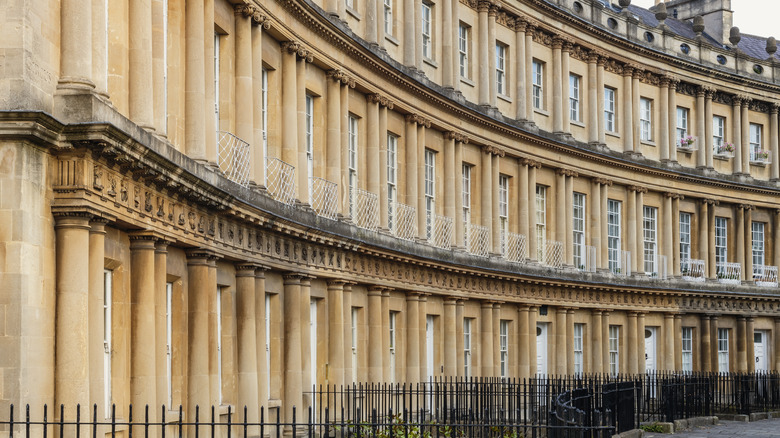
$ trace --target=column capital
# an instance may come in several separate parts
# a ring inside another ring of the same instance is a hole
[[[668,198],[681,200],[684,199],[684,195],[678,193],[670,192],[664,192],[664,197]]]
[[[646,71],[642,69],[637,67],[633,67],[633,71],[632,76],[633,79],[643,80],[646,76]]]
[[[555,35],[552,39],[552,48],[555,49],[562,49],[563,46],[565,41],[561,36]]]
[[[255,277],[255,271],[257,267],[256,265],[252,263],[242,262],[238,262],[234,264],[236,272],[236,277]]]
[[[159,254],[167,254],[168,250],[168,246],[172,243],[172,241],[165,239],[158,239],[156,242],[155,248],[155,252]]]
[[[282,50],[287,52],[289,54],[295,54],[299,58],[304,60],[307,62],[313,62],[313,55],[310,50],[306,48],[302,43],[295,41],[285,41],[280,43]]]
[[[419,292],[411,291],[406,291],[406,301],[420,301],[420,294]]]
[[[523,16],[518,16],[515,18],[514,25],[514,30],[517,32],[526,32],[526,31],[528,27],[529,23],[527,18]]]
[[[289,272],[283,274],[284,285],[293,284],[301,284],[303,280],[308,276],[302,273],[293,272]]]
[[[634,70],[634,66],[633,66],[630,64],[625,64],[622,68],[622,75],[625,76],[633,76]]]
[[[185,253],[187,260],[188,265],[203,264],[208,263],[208,261],[217,257],[215,253],[209,249],[199,248],[188,249]]]
[[[346,280],[338,279],[331,279],[327,281],[328,290],[329,289],[339,289],[344,287],[344,285],[348,283]]]
[[[528,158],[518,158],[518,162],[522,165],[539,169],[542,168],[542,164],[538,161]]]
[[[491,2],[487,0],[482,0],[477,2],[477,11],[481,13],[482,12],[489,12],[491,6]]]
[[[603,310],[601,309],[591,309],[591,315],[597,316],[601,316],[603,314]]]
[[[90,231],[91,234],[106,234],[105,230],[105,226],[110,222],[107,218],[98,217],[94,217],[89,221]]]
[[[593,182],[600,185],[611,186],[613,185],[613,181],[609,179],[597,177],[595,178],[593,178]]]
[[[674,319],[675,317],[675,313],[666,312],[665,314],[664,312],[664,318],[667,319]]]
[[[770,114],[777,115],[779,110],[780,110],[780,102],[770,102]]]
[[[673,75],[669,74],[664,74],[666,75],[661,76],[661,80],[666,82],[670,89],[676,89],[680,82],[679,78]]]
[[[710,85],[700,85],[697,90],[697,95],[701,94],[700,93],[704,94],[706,99],[711,100],[717,91],[718,90],[714,87]]]
[[[458,297],[450,296],[446,296],[448,297],[444,297],[443,302],[444,300],[444,305],[456,305],[458,300]]]
[[[469,137],[464,134],[459,133],[454,131],[446,131],[444,134],[445,139],[452,140],[466,144],[468,144],[470,139],[469,138]]]
[[[528,312],[530,309],[530,305],[521,303],[516,305],[517,307],[517,311],[520,312]],[[779,318],[780,320],[780,317]]]
[[[331,79],[337,82],[339,82],[343,85],[349,86],[351,88],[355,88],[357,82],[343,71],[338,69],[332,69],[327,71],[326,77]]]
[[[575,171],[570,169],[559,168],[555,170],[557,174],[566,176],[571,177],[579,177],[578,172]]]
[[[505,155],[505,151],[499,147],[490,145],[485,145],[481,147],[482,152],[489,154],[496,155],[500,157],[504,157]]]
[[[632,192],[643,193],[647,193],[648,191],[649,190],[645,187],[635,185],[631,185],[627,187],[628,190]]]
[[[741,94],[735,94],[732,99],[733,105],[738,106],[744,106],[748,105],[752,102],[752,98],[747,95]]]
[[[702,314],[701,317],[702,320],[705,321],[709,321],[711,316],[712,315],[706,314]]]
[[[699,200],[699,203],[704,204],[716,206],[719,205],[719,201],[717,200],[704,198]]]
[[[160,237],[153,232],[145,231],[140,231],[136,232],[132,232],[128,234],[130,242],[130,250],[139,249],[147,249],[154,250],[156,242]]]
[[[485,300],[481,301],[481,308],[486,309],[486,308],[490,308],[492,309],[494,305],[494,302],[491,300]]]
[[[420,115],[416,114],[407,114],[405,117],[406,122],[411,124],[415,124],[424,126],[427,128],[431,128],[431,121]]]
[[[756,209],[755,205],[747,204],[739,204],[738,207],[740,209],[750,211],[750,210],[754,210]]]
[[[262,26],[263,29],[268,30],[271,26],[271,22],[269,17],[262,15],[257,8],[255,12],[252,16],[252,24],[256,26]]]
[[[237,16],[242,16],[245,18],[249,18],[253,16],[256,12],[256,8],[252,5],[245,3],[241,3],[234,5],[234,14]]]
[[[381,296],[384,289],[384,286],[372,285],[367,288],[367,295],[370,296]]]

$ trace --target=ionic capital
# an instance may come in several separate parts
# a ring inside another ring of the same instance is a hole
[[[445,139],[452,140],[466,144],[469,142],[469,138],[465,135],[454,131],[448,131],[444,133],[444,135]]]
[[[406,123],[415,124],[424,126],[429,129],[431,125],[431,121],[418,114],[409,114],[405,116]]]
[[[482,152],[503,157],[505,156],[505,151],[502,149],[496,146],[489,145],[485,145],[481,147],[482,151]]]
[[[263,15],[257,9],[252,16],[252,24],[258,26],[262,26],[265,30],[269,29],[271,25],[271,21],[268,17]]]
[[[684,195],[677,193],[669,192],[665,192],[664,195],[667,199],[668,198],[675,200],[680,200],[684,199]]]
[[[742,94],[738,94],[733,97],[733,104],[735,105],[739,105],[744,106],[748,105],[752,102],[752,98],[750,96]]]
[[[628,185],[628,190],[632,192],[643,193],[647,193],[648,191],[649,190],[645,187],[634,185],[630,185],[629,187]]]
[[[521,158],[518,160],[522,166],[523,165],[530,167],[528,168],[534,168],[541,169],[542,165],[539,161],[533,160],[529,158]]]
[[[613,185],[613,181],[605,178],[593,178],[593,182],[600,185],[611,186]]]
[[[255,13],[256,9],[253,5],[241,3],[234,5],[234,14],[237,16],[242,16],[246,18],[252,17]]]
[[[700,202],[703,204],[715,206],[719,205],[719,201],[714,199],[702,199]]]
[[[754,210],[756,209],[755,205],[747,204],[739,204],[738,207],[740,209],[750,211],[750,210]]]

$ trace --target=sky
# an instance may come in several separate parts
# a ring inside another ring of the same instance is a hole
[[[774,36],[780,40],[780,29],[777,25],[777,17],[780,12],[780,1],[776,0],[731,0],[731,7],[734,12],[734,25],[738,27],[742,33],[751,34],[764,37]],[[649,8],[655,4],[655,0],[633,0],[632,4],[642,7]]]

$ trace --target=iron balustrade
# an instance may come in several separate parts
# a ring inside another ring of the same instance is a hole
[[[417,235],[417,223],[416,208],[399,202],[394,202],[392,205],[392,214],[393,220],[391,224],[391,232],[397,237],[404,240],[414,240]]]
[[[466,223],[466,232],[468,236],[467,247],[467,251],[472,254],[483,257],[489,257],[489,234],[490,236],[488,227],[470,223]]]
[[[778,287],[778,266],[757,265],[753,265],[753,279],[756,285],[762,287]]]
[[[684,280],[694,282],[702,282],[706,281],[705,272],[705,265],[704,260],[696,259],[685,259],[681,261],[681,275]]]
[[[221,172],[223,172],[228,179],[244,187],[248,187],[249,181],[250,159],[250,144],[230,132],[222,131],[217,131],[218,143],[218,165]]]
[[[740,263],[732,262],[725,262],[717,266],[717,278],[719,283],[726,284],[733,284],[737,285],[741,284],[741,273],[742,267]]]
[[[310,177],[310,185],[312,205],[311,206],[315,213],[323,217],[334,220],[337,220],[338,204],[338,187],[336,183],[317,177]]]
[[[295,167],[277,158],[267,157],[266,162],[266,187],[268,192],[272,198],[286,205],[292,205],[295,200]]]

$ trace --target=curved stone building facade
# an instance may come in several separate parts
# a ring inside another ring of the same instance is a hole
[[[0,258],[0,410],[28,402],[36,416],[45,404],[96,406],[103,416],[114,402],[121,417],[129,404],[180,406],[191,416],[196,405],[268,406],[289,415],[292,406],[307,406],[310,385],[361,382],[417,382],[444,376],[527,377],[544,374],[779,370],[780,322],[777,271],[780,260],[780,168],[778,164],[779,61],[775,41],[732,30],[730,0],[675,0],[647,9],[595,0],[249,0],[60,0],[15,3],[0,17],[3,46],[0,72]]]

